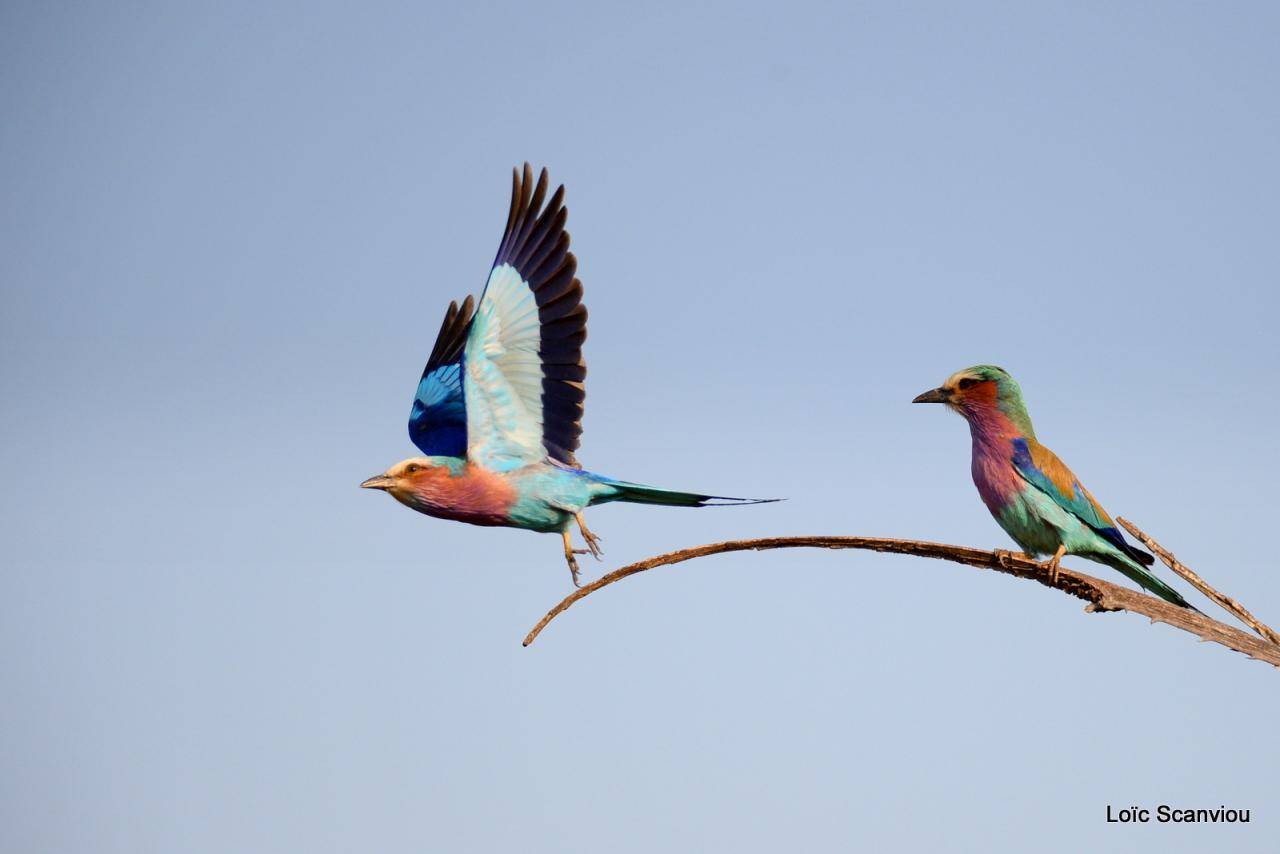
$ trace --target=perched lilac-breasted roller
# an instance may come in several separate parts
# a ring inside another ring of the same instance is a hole
[[[943,403],[966,418],[972,434],[972,476],[980,496],[998,523],[1027,554],[1052,556],[1047,567],[1055,576],[1063,554],[1077,555],[1110,566],[1164,600],[1183,607],[1191,607],[1182,596],[1146,569],[1155,562],[1152,556],[1128,543],[1107,513],[1059,458],[1037,440],[1018,385],[1005,369],[982,364],[954,373],[941,387],[919,394],[913,403]]]
[[[566,227],[563,185],[545,203],[549,178],[544,168],[535,187],[529,164],[515,171],[507,225],[478,306],[469,295],[461,305],[451,302],[419,383],[409,419],[409,438],[426,456],[407,459],[360,485],[388,492],[401,503],[424,514],[484,526],[503,526],[560,534],[575,585],[579,578],[575,554],[600,555],[599,539],[586,528],[581,512],[589,506],[614,501],[690,507],[724,504],[751,504],[765,501],[675,491],[618,480],[581,469],[573,453],[579,448],[586,368],[581,352],[588,318]],[[574,550],[568,527],[576,520],[588,550]]]

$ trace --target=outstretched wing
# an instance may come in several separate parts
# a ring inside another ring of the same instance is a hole
[[[575,278],[576,260],[569,249],[563,186],[558,188],[543,208],[549,178],[544,168],[534,188],[532,170],[528,164],[514,174],[511,205],[506,229],[466,341],[463,360],[468,460],[494,470],[507,470],[549,458],[562,464],[577,467],[574,452],[579,445],[586,368],[580,351],[586,336],[587,309],[582,304],[582,284]]]
[[[1108,513],[1102,508],[1060,459],[1050,450],[1037,442],[1032,444],[1025,439],[1013,439],[1014,452],[1012,463],[1024,480],[1051,498],[1061,507],[1074,515],[1122,552],[1143,565],[1153,565],[1154,557],[1136,548],[1127,542]]]
[[[456,302],[451,302],[423,373],[413,402],[408,426],[411,441],[428,456],[465,456],[467,447],[467,423],[461,364],[468,332],[474,312],[474,299],[468,295],[460,308]]]

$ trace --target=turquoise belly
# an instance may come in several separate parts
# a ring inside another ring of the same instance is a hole
[[[510,473],[508,479],[516,489],[517,498],[508,511],[511,522],[515,526],[541,532],[563,531],[576,514],[586,508],[602,487],[583,472],[567,470],[541,463]]]

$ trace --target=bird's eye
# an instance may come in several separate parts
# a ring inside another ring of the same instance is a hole
[[[959,381],[958,386],[961,390],[966,390],[977,384],[978,380],[970,378],[964,378]]]
[[[407,474],[411,474],[415,473],[419,470],[419,466],[416,464],[411,464],[406,467],[405,472]]]

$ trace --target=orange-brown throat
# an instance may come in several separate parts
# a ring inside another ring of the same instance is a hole
[[[998,384],[994,381],[983,381],[964,389],[958,388],[952,390],[951,405],[963,410],[968,409],[998,408]]]
[[[397,500],[413,509],[433,516],[484,525],[504,525],[509,517],[509,509],[516,499],[516,488],[501,474],[467,464],[454,467],[446,464],[420,468],[403,474],[398,480],[397,486],[389,491]]]

